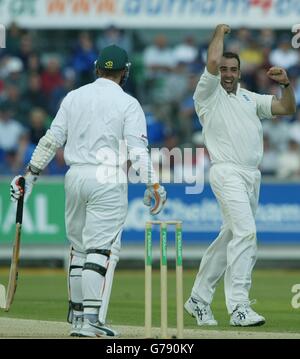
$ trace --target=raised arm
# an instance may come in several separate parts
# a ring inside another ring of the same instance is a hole
[[[208,49],[207,64],[207,68],[210,74],[215,75],[219,74],[219,68],[221,60],[223,54],[224,44],[224,37],[226,33],[227,35],[231,31],[229,26],[224,24],[219,24],[216,28],[211,42]]]
[[[267,76],[278,83],[279,83],[282,88],[282,97],[279,99],[273,97],[271,108],[273,115],[290,115],[296,113],[296,104],[294,92],[291,85],[286,72],[283,68],[277,67],[272,67],[267,71]]]

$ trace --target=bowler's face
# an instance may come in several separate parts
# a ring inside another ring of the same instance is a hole
[[[221,63],[220,66],[221,80],[221,84],[225,90],[229,93],[236,93],[237,88],[240,77],[240,72],[237,59],[233,58],[228,58],[222,57]]]

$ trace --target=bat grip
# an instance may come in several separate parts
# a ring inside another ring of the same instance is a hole
[[[18,183],[22,190],[22,194],[19,199],[17,203],[16,221],[16,223],[22,224],[23,214],[23,208],[25,189],[25,179],[24,177],[20,177],[18,181]]]

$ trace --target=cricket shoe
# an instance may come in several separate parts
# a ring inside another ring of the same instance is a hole
[[[230,324],[232,326],[240,326],[244,327],[251,326],[260,326],[264,324],[265,324],[265,318],[254,311],[250,306],[250,304],[240,304],[236,306],[236,307],[232,314],[231,313]]]
[[[193,317],[197,319],[197,324],[200,326],[208,325],[209,326],[214,326],[218,325],[217,321],[215,320],[212,312],[210,306],[199,301],[192,297],[190,297],[186,302],[184,305],[185,310]]]
[[[83,337],[115,337],[119,336],[119,333],[103,324],[98,321],[98,322],[93,323],[88,320],[84,320],[83,326],[82,327],[78,336]]]
[[[82,328],[83,324],[83,315],[75,315],[74,313],[72,321],[72,327],[70,332],[70,336],[79,336],[81,328]]]

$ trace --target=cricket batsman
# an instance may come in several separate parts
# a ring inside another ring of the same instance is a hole
[[[41,138],[32,156],[25,177],[25,201],[30,194],[33,186],[39,175],[53,158],[58,148],[64,146],[64,159],[70,167],[65,177],[65,220],[67,236],[71,243],[70,263],[68,279],[69,293],[69,311],[68,320],[72,324],[71,335],[85,337],[118,336],[117,332],[105,324],[106,316],[115,267],[119,257],[122,231],[127,213],[127,181],[118,181],[121,177],[111,175],[121,172],[123,163],[118,160],[122,155],[120,141],[126,141],[129,156],[134,166],[137,161],[142,182],[147,184],[143,203],[150,207],[150,213],[154,215],[161,211],[166,200],[166,193],[163,186],[159,185],[157,176],[153,168],[147,149],[148,145],[145,116],[138,101],[124,92],[122,88],[129,74],[130,65],[126,51],[118,46],[113,45],[103,49],[95,64],[97,80],[70,92],[64,99],[57,114],[45,136]],[[19,175],[11,181],[11,198],[16,201],[20,196]],[[115,155],[110,158],[107,154]]]
[[[265,324],[265,318],[254,311],[250,306],[249,293],[251,285],[251,274],[257,258],[257,246],[255,218],[258,203],[261,175],[258,167],[263,157],[263,135],[261,119],[270,117],[274,115],[285,115],[294,114],[296,110],[295,97],[286,72],[283,68],[273,67],[268,70],[267,76],[278,83],[282,90],[281,98],[277,98],[271,95],[260,95],[240,87],[239,81],[241,77],[240,62],[238,54],[223,51],[224,35],[231,33],[228,25],[221,24],[217,26],[208,50],[207,64],[194,93],[195,109],[203,127],[205,143],[210,155],[212,166],[210,172],[210,183],[221,209],[223,221],[220,233],[206,251],[203,257],[189,298],[185,304],[186,311],[196,319],[199,326],[206,325],[217,325],[210,307],[217,283],[224,273],[226,305],[230,318],[230,326],[256,326]]]

